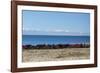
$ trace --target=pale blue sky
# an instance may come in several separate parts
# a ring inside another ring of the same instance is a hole
[[[78,13],[72,12],[62,12],[46,11],[39,11],[27,10],[23,10],[22,15],[23,19],[22,23],[23,21],[23,34],[26,35],[89,35],[90,33],[90,14],[88,13],[80,13],[76,12]]]

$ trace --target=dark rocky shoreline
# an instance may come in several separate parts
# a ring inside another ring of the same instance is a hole
[[[25,49],[57,49],[70,48],[89,48],[90,46],[90,44],[55,44],[57,45],[53,44],[52,45],[50,44],[44,44],[32,45],[28,44],[30,45],[23,45],[22,48]]]

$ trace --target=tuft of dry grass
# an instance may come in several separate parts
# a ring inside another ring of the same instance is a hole
[[[74,60],[89,59],[90,57],[90,48],[64,48],[62,49],[23,49],[22,56],[22,61],[25,62],[34,62],[49,61],[55,61],[70,60]]]

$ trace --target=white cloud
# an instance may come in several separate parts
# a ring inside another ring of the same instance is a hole
[[[70,32],[68,30],[56,29],[52,30],[54,29],[49,30],[48,28],[48,30],[44,29],[43,30],[39,29],[27,28],[23,28],[23,31],[36,31],[41,32],[39,31],[46,32]]]
[[[29,28],[23,28],[23,31],[29,31],[31,29]]]
[[[53,30],[56,32],[63,32],[65,30]]]
[[[36,29],[30,28],[23,28],[23,31],[42,31],[40,29]]]
[[[68,30],[64,30],[56,29],[58,30],[54,30],[54,32],[70,32]]]
[[[69,32],[69,30],[65,30],[65,32]]]

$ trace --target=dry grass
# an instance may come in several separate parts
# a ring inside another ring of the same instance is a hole
[[[34,61],[32,62],[46,61],[55,61],[70,60],[76,60],[85,59],[89,59],[90,55],[90,49],[88,48],[66,48],[62,49],[24,49],[22,55],[23,53],[22,57],[23,56],[22,58],[23,62],[31,62]]]

